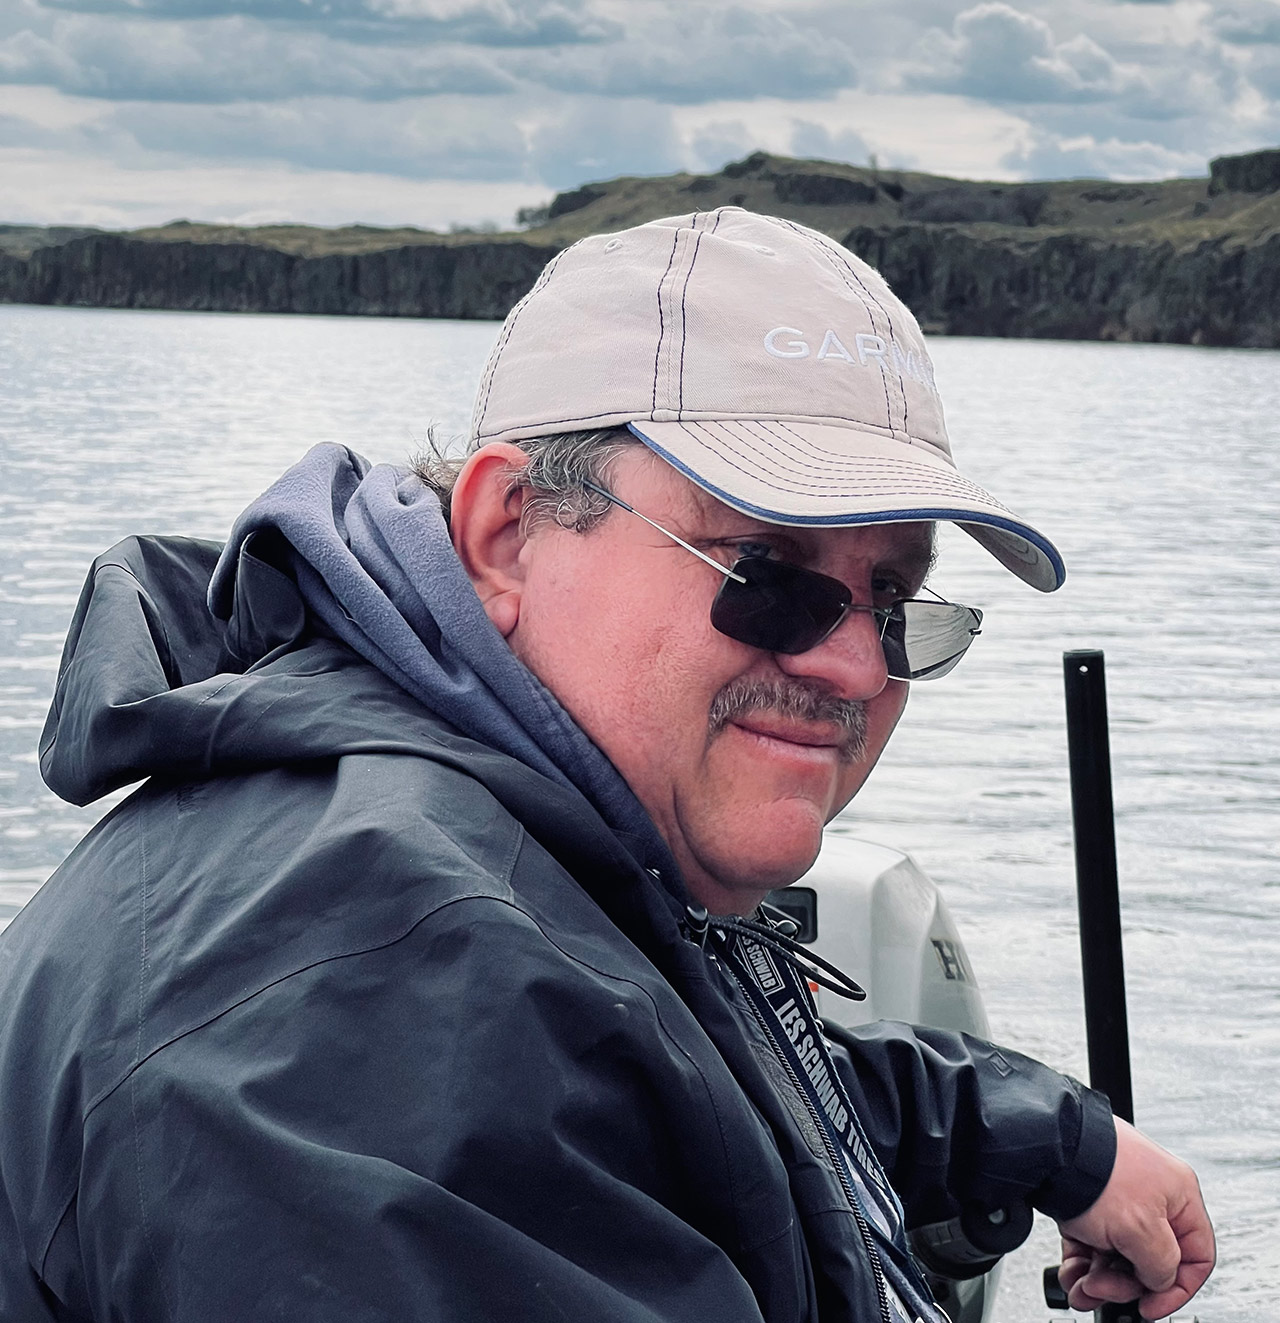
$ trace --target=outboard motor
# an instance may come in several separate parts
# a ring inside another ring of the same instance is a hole
[[[906,853],[829,831],[817,862],[795,885],[770,893],[766,902],[798,925],[795,937],[854,978],[868,992],[865,1002],[848,1001],[814,986],[812,990],[829,1037],[838,1044],[848,1028],[877,1019],[891,1019],[990,1036],[979,988],[959,933],[935,885]],[[1030,1206],[990,1211],[968,1207],[948,1221],[909,1229],[911,1247],[937,1298],[954,1323],[984,1323],[992,1313],[1001,1257],[1025,1241],[1033,1223]]]

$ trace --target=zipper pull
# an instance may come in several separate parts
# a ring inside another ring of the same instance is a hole
[[[686,906],[684,923],[689,939],[700,948],[704,948],[706,941],[709,925],[709,913],[705,907],[696,902]]]

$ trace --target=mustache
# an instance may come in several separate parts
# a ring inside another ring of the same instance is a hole
[[[768,711],[787,719],[806,721],[836,726],[842,732],[837,751],[842,762],[853,763],[865,756],[867,749],[867,720],[865,703],[859,700],[845,700],[833,696],[820,684],[802,679],[780,680],[740,677],[725,685],[716,695],[709,710],[709,733],[713,737],[732,721],[753,712]]]

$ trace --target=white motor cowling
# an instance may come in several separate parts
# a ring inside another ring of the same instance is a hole
[[[880,1019],[898,1020],[988,1036],[988,1023],[976,978],[958,930],[936,886],[907,853],[828,831],[821,854],[809,872],[790,887],[771,893],[767,902],[799,924],[798,938],[859,983],[867,991],[866,1001],[854,1002],[811,984],[820,1015],[826,1022],[850,1027]],[[959,1278],[926,1271],[940,1303],[955,1323],[982,1323],[991,1316],[999,1271],[998,1263],[982,1276]],[[948,1228],[929,1228],[922,1233],[945,1239]]]
[[[849,1027],[879,1019],[903,1020],[987,1036],[988,1025],[978,986],[959,933],[939,891],[909,855],[887,847],[828,832],[818,861],[795,885],[773,894],[769,900],[802,924],[801,939],[860,983],[869,994],[859,1003],[819,990],[819,1013]]]

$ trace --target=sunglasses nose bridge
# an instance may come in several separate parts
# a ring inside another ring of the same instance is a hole
[[[892,615],[891,611],[885,608],[855,603],[851,603],[846,609],[846,615],[856,612],[864,613],[869,616],[879,638],[883,639],[887,627]]]
[[[850,602],[845,605],[838,618],[818,641],[806,651],[777,659],[784,669],[824,675],[844,697],[866,700],[879,693],[891,677],[883,644],[884,611],[872,606]]]
[[[883,608],[852,602],[846,605],[839,618],[828,632],[828,637],[841,629],[848,619],[866,615],[878,641],[883,642],[891,613]]]

